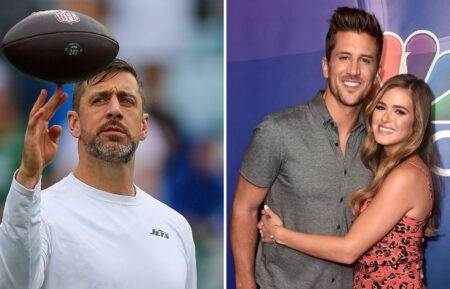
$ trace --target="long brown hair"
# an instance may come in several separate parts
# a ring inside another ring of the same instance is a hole
[[[368,132],[368,136],[362,148],[361,155],[362,161],[367,168],[371,170],[374,175],[374,179],[368,187],[354,191],[350,197],[350,206],[354,216],[359,215],[362,203],[368,199],[373,198],[378,192],[386,178],[393,169],[409,157],[417,153],[428,167],[432,168],[436,165],[437,157],[435,146],[432,140],[433,128],[431,121],[431,105],[433,98],[433,93],[427,84],[423,81],[410,74],[400,74],[389,79],[377,93],[373,101],[368,104],[365,109],[364,114]],[[375,141],[373,130],[371,125],[373,113],[384,94],[394,88],[402,88],[409,91],[413,102],[415,119],[413,126],[413,132],[406,144],[391,156],[383,155],[383,147]],[[436,230],[439,213],[439,184],[438,179],[435,175],[433,178],[434,192],[434,203],[433,210],[424,235],[431,236],[436,235]]]

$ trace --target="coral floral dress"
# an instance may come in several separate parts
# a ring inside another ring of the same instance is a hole
[[[410,217],[404,216],[386,236],[360,257],[355,266],[354,288],[359,289],[367,288],[368,289],[410,289],[425,288],[420,275],[420,271],[416,269],[416,263],[423,259],[423,254],[422,247],[425,228],[427,224],[428,218],[424,220],[417,220]],[[407,162],[421,169],[427,180],[428,184],[427,189],[430,195],[431,203],[433,196],[433,189],[431,183],[431,178],[429,172],[424,170],[421,166],[410,161]],[[360,211],[364,211],[370,203],[371,200],[367,200],[362,207]]]

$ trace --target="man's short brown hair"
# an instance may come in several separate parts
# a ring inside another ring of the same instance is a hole
[[[120,72],[128,72],[132,74],[135,78],[138,84],[140,96],[141,96],[143,109],[145,106],[145,99],[143,86],[142,82],[139,77],[132,65],[123,60],[116,58],[106,67],[102,71],[95,75],[84,81],[79,82],[75,83],[73,91],[72,106],[72,110],[79,112],[80,104],[80,100],[86,89],[87,85],[95,85],[111,78],[118,74]]]
[[[360,9],[347,7],[338,7],[334,12],[329,21],[330,22],[329,29],[326,36],[326,49],[325,47],[327,61],[329,62],[331,57],[331,53],[336,44],[336,36],[337,32],[344,32],[351,31],[359,33],[366,33],[375,38],[377,44],[376,59],[378,68],[380,63],[383,45],[383,31],[375,15],[367,13],[366,11]]]

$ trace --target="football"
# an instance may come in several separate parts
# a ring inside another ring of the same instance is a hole
[[[64,10],[48,10],[33,13],[16,24],[6,33],[1,44],[1,50],[10,63],[22,72],[44,81],[59,84],[75,82],[85,80],[99,72],[115,58],[119,49],[119,44],[102,24],[89,16],[76,12]]]

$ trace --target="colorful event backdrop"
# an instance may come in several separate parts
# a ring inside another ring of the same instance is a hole
[[[324,54],[325,37],[328,26],[328,20],[336,7],[341,6],[359,7],[375,14],[386,32],[385,37],[386,41],[381,76],[383,80],[395,74],[408,72],[424,79],[429,83],[435,95],[434,108],[435,140],[441,154],[441,164],[435,171],[443,177],[446,187],[446,195],[450,194],[450,21],[448,17],[450,2],[442,0],[433,1],[405,0],[328,1],[322,0],[295,1],[291,0],[260,0],[256,2],[248,0],[227,0],[227,7],[227,179],[227,212],[230,212],[235,187],[238,176],[238,167],[254,127],[267,113],[304,102],[312,98],[319,89],[324,88],[325,84],[321,70],[321,58]],[[427,242],[425,267],[427,284],[429,289],[447,288],[450,281],[448,266],[450,259],[450,197],[443,198],[440,237]],[[234,268],[228,237],[227,250],[227,288],[235,288]]]

